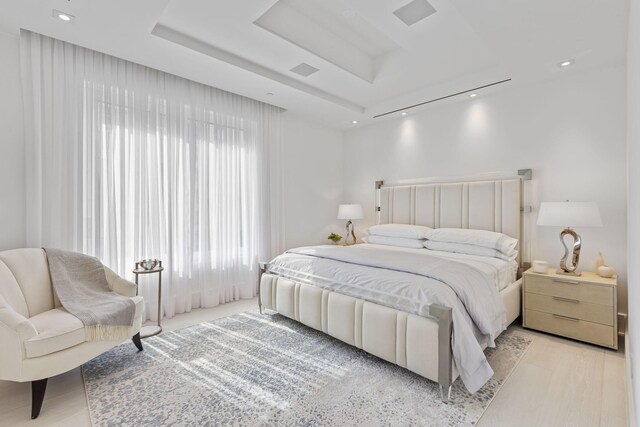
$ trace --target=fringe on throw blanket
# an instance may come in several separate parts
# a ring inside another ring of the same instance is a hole
[[[131,337],[133,329],[132,327],[124,326],[98,325],[87,325],[85,328],[86,341],[107,341],[124,340]]]

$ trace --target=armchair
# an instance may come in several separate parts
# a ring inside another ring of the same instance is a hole
[[[42,249],[30,248],[0,251],[0,344],[3,348],[0,352],[0,380],[5,380],[32,383],[32,404],[31,419],[38,418],[46,389],[47,379],[75,368],[119,344],[119,341],[87,341],[85,337],[84,325],[79,319],[64,310],[54,293],[50,279],[46,255]],[[113,291],[132,298],[135,303],[135,309],[132,339],[139,351],[143,351],[139,332],[142,324],[143,308],[143,298],[136,295],[136,285],[120,277],[105,266],[105,274],[110,287]]]

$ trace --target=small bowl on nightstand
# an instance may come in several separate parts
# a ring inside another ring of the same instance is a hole
[[[602,265],[597,269],[597,273],[600,277],[607,278],[612,278],[615,274],[615,270],[611,267],[606,265]]]

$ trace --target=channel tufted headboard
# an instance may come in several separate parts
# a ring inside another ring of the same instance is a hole
[[[390,223],[423,225],[434,228],[465,228],[480,229],[501,232],[517,239],[519,252],[524,235],[522,214],[524,210],[523,197],[523,181],[531,178],[531,170],[521,170],[516,174],[495,173],[475,177],[449,178],[426,178],[417,180],[389,182],[380,181],[376,182],[378,224]]]

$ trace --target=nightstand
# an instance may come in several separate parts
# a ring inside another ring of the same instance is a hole
[[[618,349],[617,320],[617,278],[603,278],[592,272],[583,272],[581,276],[572,276],[556,274],[555,269],[549,269],[547,274],[534,273],[530,269],[523,274],[523,327],[534,329],[598,345],[614,349]]]

